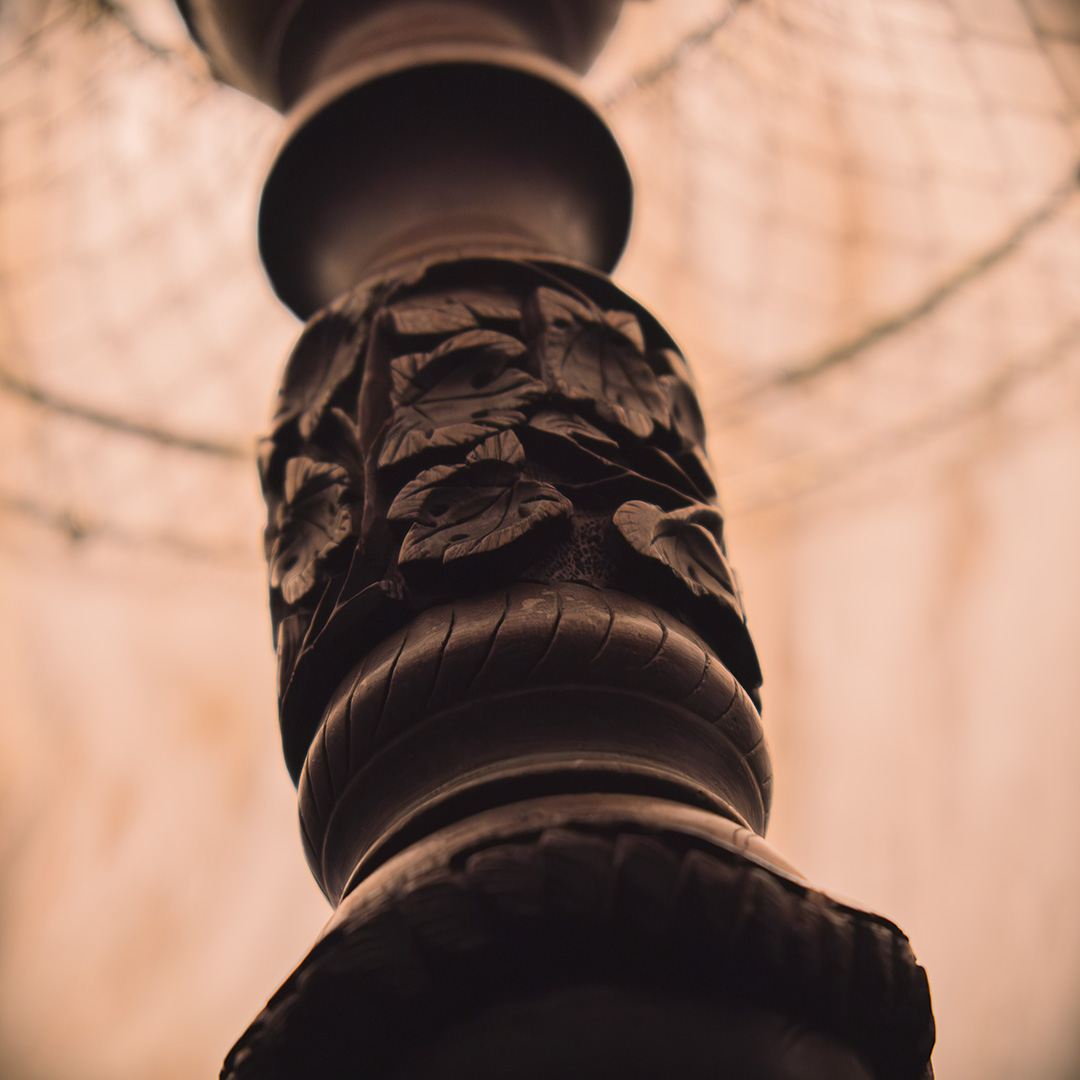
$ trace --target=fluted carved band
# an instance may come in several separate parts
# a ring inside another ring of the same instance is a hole
[[[429,609],[367,654],[340,686],[310,749],[300,781],[300,813],[307,854],[317,878],[335,902],[344,889],[341,876],[350,860],[360,860],[380,833],[450,797],[477,801],[482,785],[529,784],[534,788],[600,787],[625,791],[681,788],[685,800],[714,808],[764,833],[773,783],[760,716],[742,687],[698,635],[659,608],[622,593],[579,584],[516,583],[495,594],[481,594]],[[342,813],[349,822],[334,834],[330,821]],[[358,847],[358,821],[372,822]],[[606,762],[608,779],[596,776]]]

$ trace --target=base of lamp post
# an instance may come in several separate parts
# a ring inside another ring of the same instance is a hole
[[[928,1080],[933,1029],[925,978],[903,936],[890,922],[816,893],[756,836],[715,816],[660,799],[598,795],[553,797],[503,806],[436,833],[381,867],[347,896],[314,949],[228,1055],[224,1080],[417,1080],[428,1077],[702,1078],[723,1076],[738,1080]]]

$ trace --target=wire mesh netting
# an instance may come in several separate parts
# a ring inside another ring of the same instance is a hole
[[[710,428],[710,444],[769,680],[765,697],[779,766],[776,835],[817,879],[876,902],[911,932],[937,992],[944,1077],[1076,1076],[1080,922],[1072,911],[1080,810],[1069,780],[1080,750],[1066,719],[1080,704],[1075,668],[1080,394],[1080,2],[1062,0],[654,0],[631,4],[587,83],[626,148],[638,190],[635,231],[618,277],[666,321],[694,363]],[[11,1006],[0,1033],[4,1076],[179,1077],[210,1068],[314,932],[317,906],[288,823],[290,793],[273,746],[272,666],[260,596],[260,514],[252,451],[296,324],[272,297],[254,255],[255,203],[281,118],[212,79],[166,0],[6,0],[0,7],[0,569],[8,597],[2,628],[0,851],[7,872],[0,915],[0,994]],[[165,905],[171,917],[140,939],[131,924]],[[201,733],[178,758],[170,738],[194,725]]]

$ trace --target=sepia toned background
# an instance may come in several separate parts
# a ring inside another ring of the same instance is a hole
[[[1080,1071],[1080,0],[652,0],[632,4],[587,84],[625,146],[637,184],[637,223],[617,280],[653,308],[684,346],[699,379],[729,532],[766,678],[764,703],[778,780],[770,840],[817,883],[895,918],[929,970],[940,1032],[935,1064],[941,1080],[1077,1080]],[[296,830],[294,794],[279,753],[253,445],[297,324],[273,298],[254,256],[254,209],[281,118],[211,79],[166,0],[0,0],[0,1079],[12,1080],[178,1080],[214,1076],[229,1045],[306,950],[330,912],[306,871]]]

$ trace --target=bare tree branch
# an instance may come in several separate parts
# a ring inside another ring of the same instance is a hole
[[[161,445],[206,455],[233,460],[250,460],[253,454],[242,446],[180,433],[65,398],[0,367],[0,390],[22,398],[44,409],[102,427],[126,436],[147,440]]]
[[[1074,169],[1064,181],[1055,188],[1043,202],[992,245],[939,281],[909,306],[872,324],[850,339],[840,343],[809,359],[788,365],[745,387],[723,404],[726,411],[739,411],[769,392],[802,384],[846,363],[853,361],[879,342],[900,333],[934,312],[961,290],[996,266],[1012,253],[1035,231],[1060,213],[1080,188],[1080,170]]]
[[[603,104],[609,108],[616,108],[635,95],[654,86],[675,72],[691,54],[707,45],[728,23],[737,11],[747,0],[724,0],[724,11],[709,19],[682,37],[672,50],[653,64],[633,74],[605,98]]]

